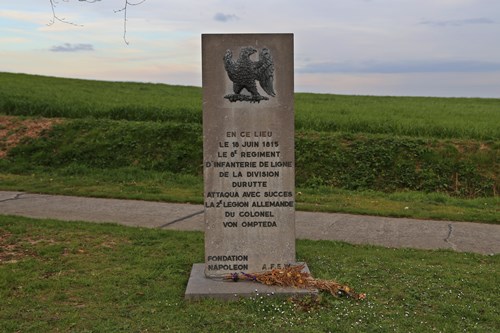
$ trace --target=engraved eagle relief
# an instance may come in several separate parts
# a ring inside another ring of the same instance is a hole
[[[238,60],[233,59],[232,51],[228,49],[223,58],[225,69],[229,78],[233,83],[233,88],[234,94],[225,95],[224,98],[232,102],[242,101],[243,102],[259,103],[263,100],[269,100],[269,98],[261,95],[258,91],[256,81],[258,81],[261,87],[269,96],[274,97],[276,96],[273,85],[274,79],[274,65],[270,50],[263,47],[259,53],[258,60],[254,61],[249,57],[258,51],[254,47],[248,46],[241,48]],[[245,90],[252,95],[241,93]]]

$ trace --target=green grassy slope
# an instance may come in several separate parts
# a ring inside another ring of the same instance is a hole
[[[303,194],[297,198],[299,207],[304,209],[465,220],[498,222],[500,181],[500,164],[498,157],[500,146],[500,99],[379,97],[314,94],[296,94],[296,175],[298,190]],[[57,117],[66,119],[40,138],[26,141],[10,151],[6,158],[0,160],[0,188],[58,193],[202,202],[202,159],[201,88],[166,85],[75,80],[16,74],[0,73],[0,115]],[[382,202],[372,203],[373,192]],[[420,208],[414,211],[403,209],[409,206]]]
[[[418,137],[491,140],[500,139],[500,126],[495,125],[500,121],[500,99],[460,98],[400,97],[348,96],[325,94],[296,94],[296,129],[323,131],[339,131],[349,133],[374,133]]]
[[[296,106],[296,128],[300,130],[325,132],[338,131],[349,133],[375,133],[422,137],[491,140],[500,139],[500,99],[455,98],[391,97],[359,96],[346,96],[340,95],[297,93],[295,102]],[[2,113],[14,115],[74,118],[102,118],[131,120],[201,122],[201,89],[196,87],[173,86],[161,84],[152,84],[77,80],[18,74],[0,73],[0,109]]]

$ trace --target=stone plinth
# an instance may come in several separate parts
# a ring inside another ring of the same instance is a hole
[[[204,264],[195,264],[192,269],[185,295],[185,300],[198,300],[206,298],[211,298],[230,301],[236,301],[241,298],[276,297],[285,297],[296,296],[315,295],[319,292],[315,289],[303,289],[291,287],[287,287],[269,286],[255,282],[249,281],[240,281],[236,282],[213,279],[206,278],[204,272]],[[307,265],[304,269],[305,272],[309,272]]]

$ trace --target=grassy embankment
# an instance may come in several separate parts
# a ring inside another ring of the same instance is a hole
[[[183,297],[192,263],[203,261],[203,234],[198,232],[181,232],[86,223],[49,221],[0,216],[0,326],[3,332],[259,332],[497,332],[500,328],[500,301],[498,294],[500,255],[488,256],[448,251],[430,251],[363,246],[327,241],[297,241],[297,258],[307,262],[316,278],[334,279],[367,294],[367,299],[359,302],[348,299],[338,299],[325,293],[320,299],[288,300],[271,299],[266,295],[231,303],[213,301],[185,302]]]
[[[380,97],[309,94],[296,94],[296,161],[297,205],[299,209],[439,219],[498,222],[500,200],[498,196],[500,164],[497,158],[500,146],[500,99]],[[94,196],[202,203],[202,188],[201,89],[154,84],[124,83],[73,80],[0,73],[0,116],[62,118],[62,122],[39,138],[27,140],[9,151],[7,157],[0,160],[0,189]],[[7,143],[0,141],[0,148]]]

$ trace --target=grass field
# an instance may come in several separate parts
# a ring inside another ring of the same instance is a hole
[[[111,225],[45,220],[0,216],[0,326],[3,332],[373,332],[498,332],[500,328],[500,301],[498,294],[500,255],[487,256],[447,251],[430,251],[349,245],[341,242],[321,241],[297,241],[297,258],[307,262],[315,278],[332,279],[368,294],[366,300],[339,299],[325,293],[317,300],[270,299],[266,294],[232,303],[214,301],[186,302],[183,297],[192,263],[203,262],[203,233],[133,228]]]
[[[493,122],[500,121],[500,99],[446,98],[398,97],[356,96],[349,96],[326,94],[296,94],[296,128],[300,129],[327,132],[337,131],[348,133],[358,133],[387,134],[395,136],[489,140],[498,140],[500,136],[500,128]]]
[[[500,99],[393,97],[356,96],[298,93],[295,97],[296,113],[296,129],[306,131],[387,134],[399,136],[488,140],[498,140],[500,136]],[[0,109],[4,114],[15,115],[72,118],[96,118],[157,121],[171,121],[195,123],[201,124],[201,89],[196,87],[174,86],[159,84],[153,84],[76,80],[17,74],[0,73]]]
[[[500,99],[438,98],[350,96],[301,93],[295,95],[296,113],[296,176],[298,209],[354,213],[500,223],[500,160]],[[199,203],[203,201],[202,159],[201,88],[150,84],[75,80],[17,74],[0,73],[0,189],[81,195]],[[12,145],[12,137],[28,134],[27,122],[58,122],[50,129]],[[19,123],[15,128],[6,124]]]

